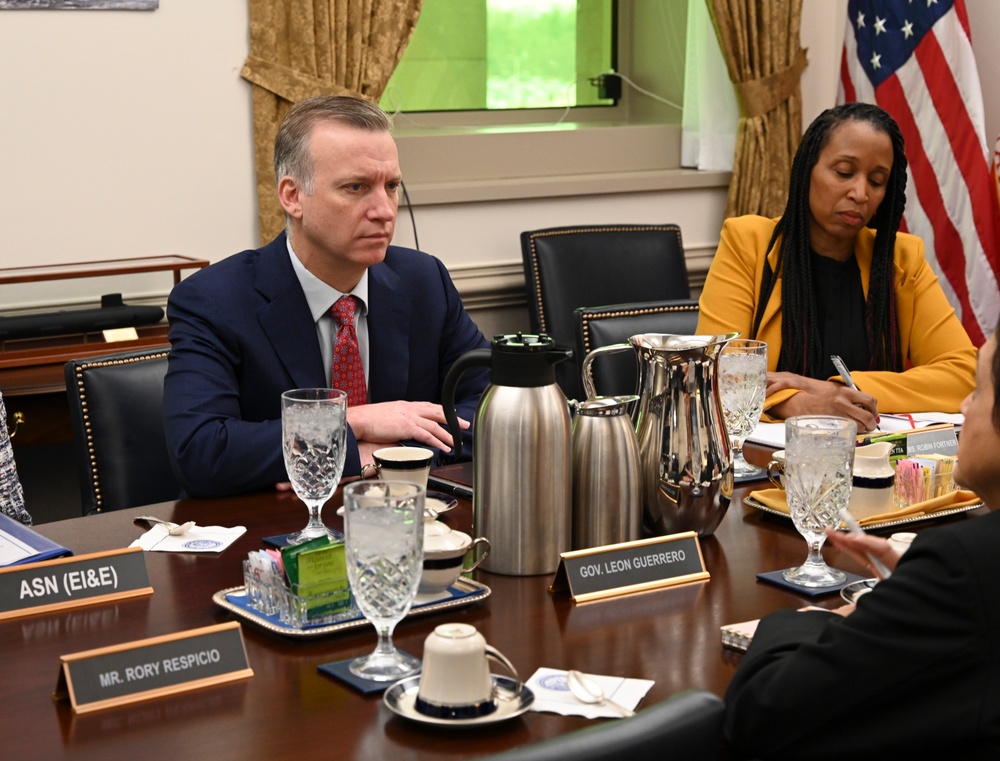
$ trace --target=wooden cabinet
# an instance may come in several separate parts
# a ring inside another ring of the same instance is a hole
[[[140,327],[132,340],[108,341],[103,332],[94,332],[0,341],[0,391],[3,395],[17,463],[28,506],[36,522],[76,516],[80,514],[78,485],[72,451],[72,438],[63,369],[69,359],[158,347],[167,345],[167,324],[163,323]],[[210,264],[207,260],[172,255],[165,256],[47,266],[0,269],[0,285],[163,272],[177,284],[184,270],[199,269]]]

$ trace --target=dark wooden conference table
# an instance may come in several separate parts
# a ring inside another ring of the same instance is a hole
[[[244,622],[243,633],[253,678],[93,713],[74,715],[68,701],[53,701],[61,655],[229,621],[233,617],[212,602],[214,592],[242,584],[241,562],[248,552],[262,547],[260,538],[302,528],[306,517],[305,507],[290,493],[264,493],[214,500],[191,499],[40,525],[37,530],[79,554],[125,547],[144,531],[133,518],[147,513],[177,522],[194,520],[203,525],[246,525],[249,531],[221,555],[145,553],[153,596],[0,622],[0,671],[3,688],[0,709],[1,757],[15,759],[235,758],[246,759],[470,759],[590,726],[589,720],[532,711],[509,721],[467,730],[417,724],[392,714],[379,696],[366,697],[317,671],[316,665],[365,654],[374,648],[376,634],[371,626],[312,640],[285,639]],[[396,628],[395,644],[419,656],[426,636],[439,624],[456,620],[474,625],[528,677],[539,667],[574,668],[594,673],[644,678],[656,681],[639,709],[693,687],[722,695],[741,656],[720,645],[720,625],[756,618],[776,609],[803,607],[810,599],[756,580],[754,574],[802,563],[806,546],[789,521],[745,506],[739,489],[718,530],[700,541],[710,581],[582,604],[548,591],[551,576],[511,577],[476,571],[475,579],[491,587],[492,595],[477,604],[405,620]],[[471,510],[465,503],[442,517],[455,529],[471,530]],[[826,561],[846,571],[864,573],[850,558],[827,548]],[[326,506],[328,524],[342,528],[334,512],[340,493]],[[840,604],[839,595],[818,598],[817,604],[831,608]],[[766,453],[747,448],[750,461],[766,461]]]

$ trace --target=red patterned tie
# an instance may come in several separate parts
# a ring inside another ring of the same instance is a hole
[[[335,341],[331,377],[331,387],[345,391],[348,396],[348,406],[354,406],[367,404],[367,388],[360,355],[359,344],[354,322],[354,317],[356,306],[356,296],[343,296],[331,307],[331,314],[339,325]]]

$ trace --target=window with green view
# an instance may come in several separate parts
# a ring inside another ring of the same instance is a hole
[[[614,105],[613,99],[601,99],[592,79],[614,67],[615,0],[425,0],[415,32],[381,100],[381,106],[389,112],[520,109],[577,106]]]

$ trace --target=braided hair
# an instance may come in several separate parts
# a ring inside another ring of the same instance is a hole
[[[893,153],[893,165],[887,182],[885,195],[868,225],[876,230],[864,322],[870,358],[869,370],[903,371],[897,319],[894,280],[894,251],[896,235],[904,210],[907,166],[902,135],[894,119],[877,105],[854,102],[828,109],[818,116],[805,132],[793,160],[786,206],[768,245],[767,254],[778,244],[776,271],[782,272],[782,348],[777,368],[812,378],[824,362],[815,303],[810,238],[811,214],[809,200],[811,174],[834,129],[849,120],[862,121],[890,137]],[[751,335],[756,338],[764,311],[774,288],[775,272],[766,261]]]

